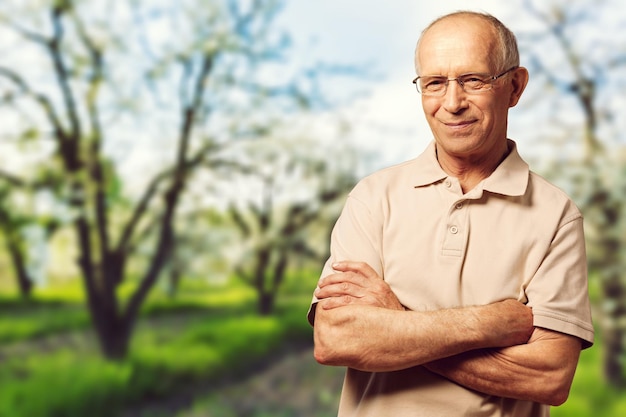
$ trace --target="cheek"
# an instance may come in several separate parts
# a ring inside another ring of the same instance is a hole
[[[494,119],[493,123],[499,125],[506,125],[508,114],[508,104],[503,102],[498,106],[492,109],[491,116]]]
[[[494,125],[499,125],[506,122],[508,107],[507,103],[498,101],[494,101],[481,106],[477,106],[479,110],[482,114],[483,119],[489,124]]]
[[[422,95],[422,108],[424,113],[427,117],[431,117],[435,115],[440,107],[439,102],[438,100],[434,100],[426,98]]]

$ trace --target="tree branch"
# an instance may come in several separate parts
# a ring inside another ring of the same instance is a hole
[[[89,36],[82,22],[77,16],[73,15],[79,38],[89,53],[92,72],[85,96],[87,113],[91,127],[89,161],[90,175],[96,189],[94,196],[94,206],[97,230],[100,242],[100,251],[102,261],[108,264],[109,251],[110,247],[108,225],[106,186],[106,181],[101,153],[102,141],[102,132],[97,99],[104,76],[104,63],[102,53]]]
[[[132,321],[136,318],[139,309],[148,292],[158,277],[158,275],[170,254],[171,246],[173,245],[174,233],[173,219],[182,192],[185,186],[188,172],[187,159],[192,132],[197,112],[201,108],[208,77],[213,67],[214,59],[214,54],[205,54],[202,61],[200,71],[196,80],[192,102],[183,107],[183,123],[181,127],[177,157],[172,180],[164,198],[166,207],[163,215],[154,257],[152,262],[135,293],[131,296],[124,315],[126,320]]]
[[[54,131],[55,137],[62,142],[67,140],[67,134],[54,108],[50,99],[46,96],[40,93],[35,92],[21,76],[14,71],[4,66],[0,66],[0,75],[12,82],[22,93],[33,98],[35,102],[39,104],[52,126]]]
[[[53,36],[47,44],[47,49],[52,60],[53,66],[65,105],[65,107],[70,124],[70,133],[67,138],[69,141],[78,142],[82,135],[81,126],[77,112],[76,102],[71,88],[69,82],[70,76],[64,63],[61,51],[61,45],[64,33],[64,28],[62,22],[62,18],[65,10],[62,6],[56,5],[51,12],[51,17],[53,29]],[[79,166],[74,166],[72,171],[76,170]],[[71,148],[76,148],[77,144]],[[77,154],[72,156],[77,158]]]
[[[4,170],[0,169],[0,178],[1,178],[5,180],[9,183],[14,186],[23,187],[27,186],[27,183],[22,179],[12,174],[7,172]]]

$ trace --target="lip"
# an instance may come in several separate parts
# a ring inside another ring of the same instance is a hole
[[[447,122],[443,122],[444,125],[451,128],[457,128],[467,126],[473,123],[475,121],[471,120],[466,121]]]
[[[462,120],[464,121],[443,122],[443,124],[447,130],[451,133],[456,132],[457,134],[461,134],[467,130],[469,131],[475,122],[475,120]]]

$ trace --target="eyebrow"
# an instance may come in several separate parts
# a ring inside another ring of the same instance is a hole
[[[468,72],[464,72],[457,75],[456,77],[459,77],[467,75],[483,75],[490,76],[492,75],[488,72],[472,71]],[[424,75],[419,75],[420,78],[427,77],[432,77],[451,78],[455,78],[449,76],[438,74],[426,74]]]

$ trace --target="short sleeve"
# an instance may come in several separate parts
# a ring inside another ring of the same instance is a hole
[[[383,277],[383,265],[381,257],[381,243],[382,227],[381,222],[377,221],[375,212],[376,202],[365,202],[363,197],[366,197],[368,193],[365,184],[359,183],[348,197],[341,214],[333,228],[330,241],[330,256],[323,268],[320,277],[324,277],[333,273],[332,264],[339,261],[360,261],[365,262],[373,268],[379,275]],[[318,301],[314,295],[307,316],[310,324],[313,324],[315,305]]]
[[[572,214],[563,220],[562,225],[558,228],[545,257],[533,278],[526,289],[529,307],[533,308],[534,322],[535,326],[545,328],[578,337],[583,341],[584,348],[590,347],[594,340],[594,332],[592,323],[588,287],[586,256],[582,217],[578,214]]]

